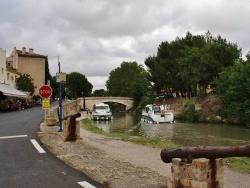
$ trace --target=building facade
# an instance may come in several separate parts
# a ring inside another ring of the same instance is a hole
[[[21,51],[15,48],[17,47],[14,47],[13,52],[12,52],[10,57],[7,58],[7,65],[9,65],[15,70],[22,74],[26,74],[30,75],[33,80],[34,85],[35,87],[35,91],[34,95],[39,95],[39,88],[43,85],[45,85],[45,63],[47,58],[48,57],[43,55],[37,54],[35,54],[33,49],[29,47],[29,51],[26,51],[26,49],[24,46]]]
[[[0,48],[0,83],[5,83],[6,68],[6,52]]]
[[[14,67],[13,69],[12,63],[7,60],[9,58],[6,58],[6,51],[5,51],[0,48],[0,83],[8,85],[14,88],[16,88],[16,83],[17,79],[20,75],[20,74]]]

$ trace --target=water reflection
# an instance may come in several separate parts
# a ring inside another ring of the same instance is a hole
[[[201,123],[197,124],[183,123],[177,122],[173,124],[165,123],[167,124],[154,124],[140,123],[140,115],[136,114],[118,113],[114,115],[114,119],[111,121],[97,121],[91,122],[106,132],[115,133],[122,133],[136,135],[153,138],[158,138],[174,142],[183,145],[189,146],[208,145],[214,146],[219,145],[235,145],[250,144],[250,129],[245,127],[233,126],[228,125],[208,124],[203,124]]]

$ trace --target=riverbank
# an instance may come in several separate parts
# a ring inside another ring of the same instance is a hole
[[[155,148],[148,146],[144,146],[128,142],[126,142],[116,138],[108,137],[95,134],[81,128],[81,136],[82,140],[78,140],[75,142],[64,142],[61,137],[61,133],[57,133],[58,127],[56,126],[46,126],[41,122],[39,135],[41,142],[55,155],[69,165],[86,174],[92,178],[108,187],[119,188],[127,187],[136,188],[157,188],[170,187],[171,171],[171,163],[167,164],[162,162],[160,155],[161,148]],[[250,184],[250,175],[233,171],[225,166],[225,173],[224,180],[225,188],[233,188],[237,187],[244,188],[248,188]]]
[[[221,102],[216,95],[210,94],[206,94],[208,95],[204,95],[190,98],[177,98],[159,99],[155,99],[152,103],[159,104],[165,104],[170,105],[171,110],[174,110],[175,118],[179,118],[184,111],[185,111],[187,102],[190,102],[195,105],[195,109],[198,113],[198,118],[200,122],[205,122],[222,123],[226,121],[226,120],[221,119],[221,117],[217,116],[216,112],[221,106]]]

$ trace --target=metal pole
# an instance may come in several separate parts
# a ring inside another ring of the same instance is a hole
[[[62,126],[62,84],[60,80],[59,87],[59,123],[60,127],[58,131],[58,132],[62,132],[63,131]],[[60,75],[60,64],[59,57],[58,55],[58,61],[59,73]]]
[[[59,119],[60,127],[58,131],[58,132],[62,132],[63,131],[62,126],[62,84],[60,81],[59,86]]]

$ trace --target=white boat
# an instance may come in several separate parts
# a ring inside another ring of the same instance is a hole
[[[141,122],[152,123],[174,123],[174,114],[173,110],[170,110],[170,107],[167,105],[147,104],[149,105],[146,105],[145,109],[142,110],[142,113]]]
[[[91,119],[94,120],[112,120],[113,118],[111,110],[108,104],[103,103],[99,103],[94,105],[93,106],[93,110],[91,114]]]

